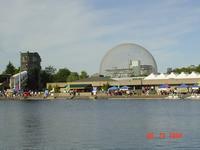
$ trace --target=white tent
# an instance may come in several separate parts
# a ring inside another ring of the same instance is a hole
[[[167,76],[164,74],[163,73],[159,74],[156,78],[157,79],[167,79]]]
[[[169,79],[175,79],[177,76],[178,75],[173,72],[169,73],[171,74],[168,74],[166,78]]]
[[[175,78],[178,79],[184,79],[188,77],[188,74],[187,74],[183,72],[180,73],[182,74],[180,74]]]
[[[157,75],[153,73],[152,73],[148,76],[143,79],[146,80],[150,80],[165,79],[191,79],[200,78],[200,74],[195,72],[193,72],[190,74],[189,74],[182,72],[179,74],[177,74],[173,72],[167,75],[163,73],[162,73],[158,75]]]
[[[188,78],[200,78],[200,77],[199,73],[193,72],[186,77]]]
[[[150,75],[144,78],[144,80],[152,80],[156,79],[157,75],[153,73],[150,74]]]

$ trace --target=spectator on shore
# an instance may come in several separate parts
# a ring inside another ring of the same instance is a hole
[[[49,91],[47,90],[45,90],[44,94],[44,98],[47,98],[49,94]]]

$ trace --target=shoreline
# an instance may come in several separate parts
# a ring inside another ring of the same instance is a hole
[[[45,98],[41,96],[37,96],[23,97],[0,97],[0,100],[19,100],[17,101],[24,100],[42,100],[46,101],[51,100],[171,100],[166,98],[168,97],[166,96],[158,95],[144,96],[146,95],[134,96],[100,96],[96,95],[98,96],[49,96]]]
[[[59,100],[184,100],[200,100],[200,97],[193,97],[189,95],[182,96],[178,96],[160,95],[122,95],[112,95],[102,94],[92,95],[89,93],[80,93],[76,95],[65,94],[57,93],[53,94],[55,95],[50,95],[46,97],[45,97],[42,95],[37,95],[25,97],[21,96],[5,97],[4,96],[0,97],[0,100],[18,100],[16,101],[25,100],[42,100],[46,101],[51,100],[49,101],[56,100],[54,101]]]

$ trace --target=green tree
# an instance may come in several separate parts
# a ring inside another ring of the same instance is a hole
[[[53,75],[50,74],[44,70],[43,69],[40,73],[40,82],[41,80],[40,84],[41,82],[41,87],[43,90],[46,86],[46,83],[54,81],[53,80]]]
[[[54,88],[55,93],[60,93],[60,89],[57,84]]]
[[[79,80],[79,76],[77,72],[71,72],[67,79],[67,81],[71,82],[74,81]]]
[[[80,78],[80,79],[84,79],[89,77],[86,71],[81,71]]]
[[[32,90],[39,90],[41,87],[40,72],[41,74],[40,69],[41,68],[31,68],[28,70],[28,74],[27,87],[25,88]]]
[[[173,70],[173,72],[178,73],[180,74],[181,72],[190,73],[194,71],[195,72],[196,72],[200,73],[200,65],[196,66],[192,65],[193,66],[185,67],[177,68]]]
[[[107,83],[105,84],[103,84],[102,88],[101,86],[102,91],[107,91],[110,85]]]
[[[52,66],[47,66],[49,67],[45,67],[46,74],[47,73],[51,75],[54,75],[56,71],[56,70],[57,69]]]
[[[16,74],[20,72],[20,67],[18,67],[17,69],[16,67],[15,74]]]
[[[51,82],[55,81],[54,80],[55,73],[56,69],[52,66],[47,66],[49,67],[45,67],[45,69],[40,72],[40,79],[42,88],[45,88],[46,87],[46,83]]]
[[[65,68],[61,68],[63,69],[59,69],[57,73],[55,74],[54,79],[55,82],[66,82],[68,77],[70,74],[71,73],[69,69]]]
[[[5,74],[9,74],[14,75],[15,74],[17,70],[11,62],[9,61],[8,65],[6,66],[6,70],[2,73]]]
[[[199,64],[196,68],[196,72],[199,72],[200,74],[200,66]]]
[[[49,85],[48,88],[49,92],[50,91],[53,89],[51,85]]]

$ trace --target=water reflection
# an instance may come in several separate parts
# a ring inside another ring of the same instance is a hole
[[[43,132],[45,132],[42,121],[43,121],[40,111],[41,111],[41,104],[30,101],[31,102],[23,102],[20,106],[20,124],[21,128],[20,132],[22,137],[21,139],[22,139],[21,143],[22,149],[26,150],[29,149],[41,149],[45,143],[45,138]]]
[[[104,100],[90,101],[66,101],[0,101],[0,149],[18,150],[41,149],[46,149],[50,150],[59,149],[59,150],[66,149],[84,150],[93,149],[105,150],[124,149],[192,149],[199,149],[200,129],[200,122],[199,118],[200,114],[200,102],[192,101],[149,101],[143,101],[139,100],[131,101],[108,101]],[[163,132],[169,133],[174,131],[183,133],[185,138],[178,140],[173,140],[168,138],[162,140],[158,138],[150,141],[145,138],[146,132],[153,132],[156,134]]]

